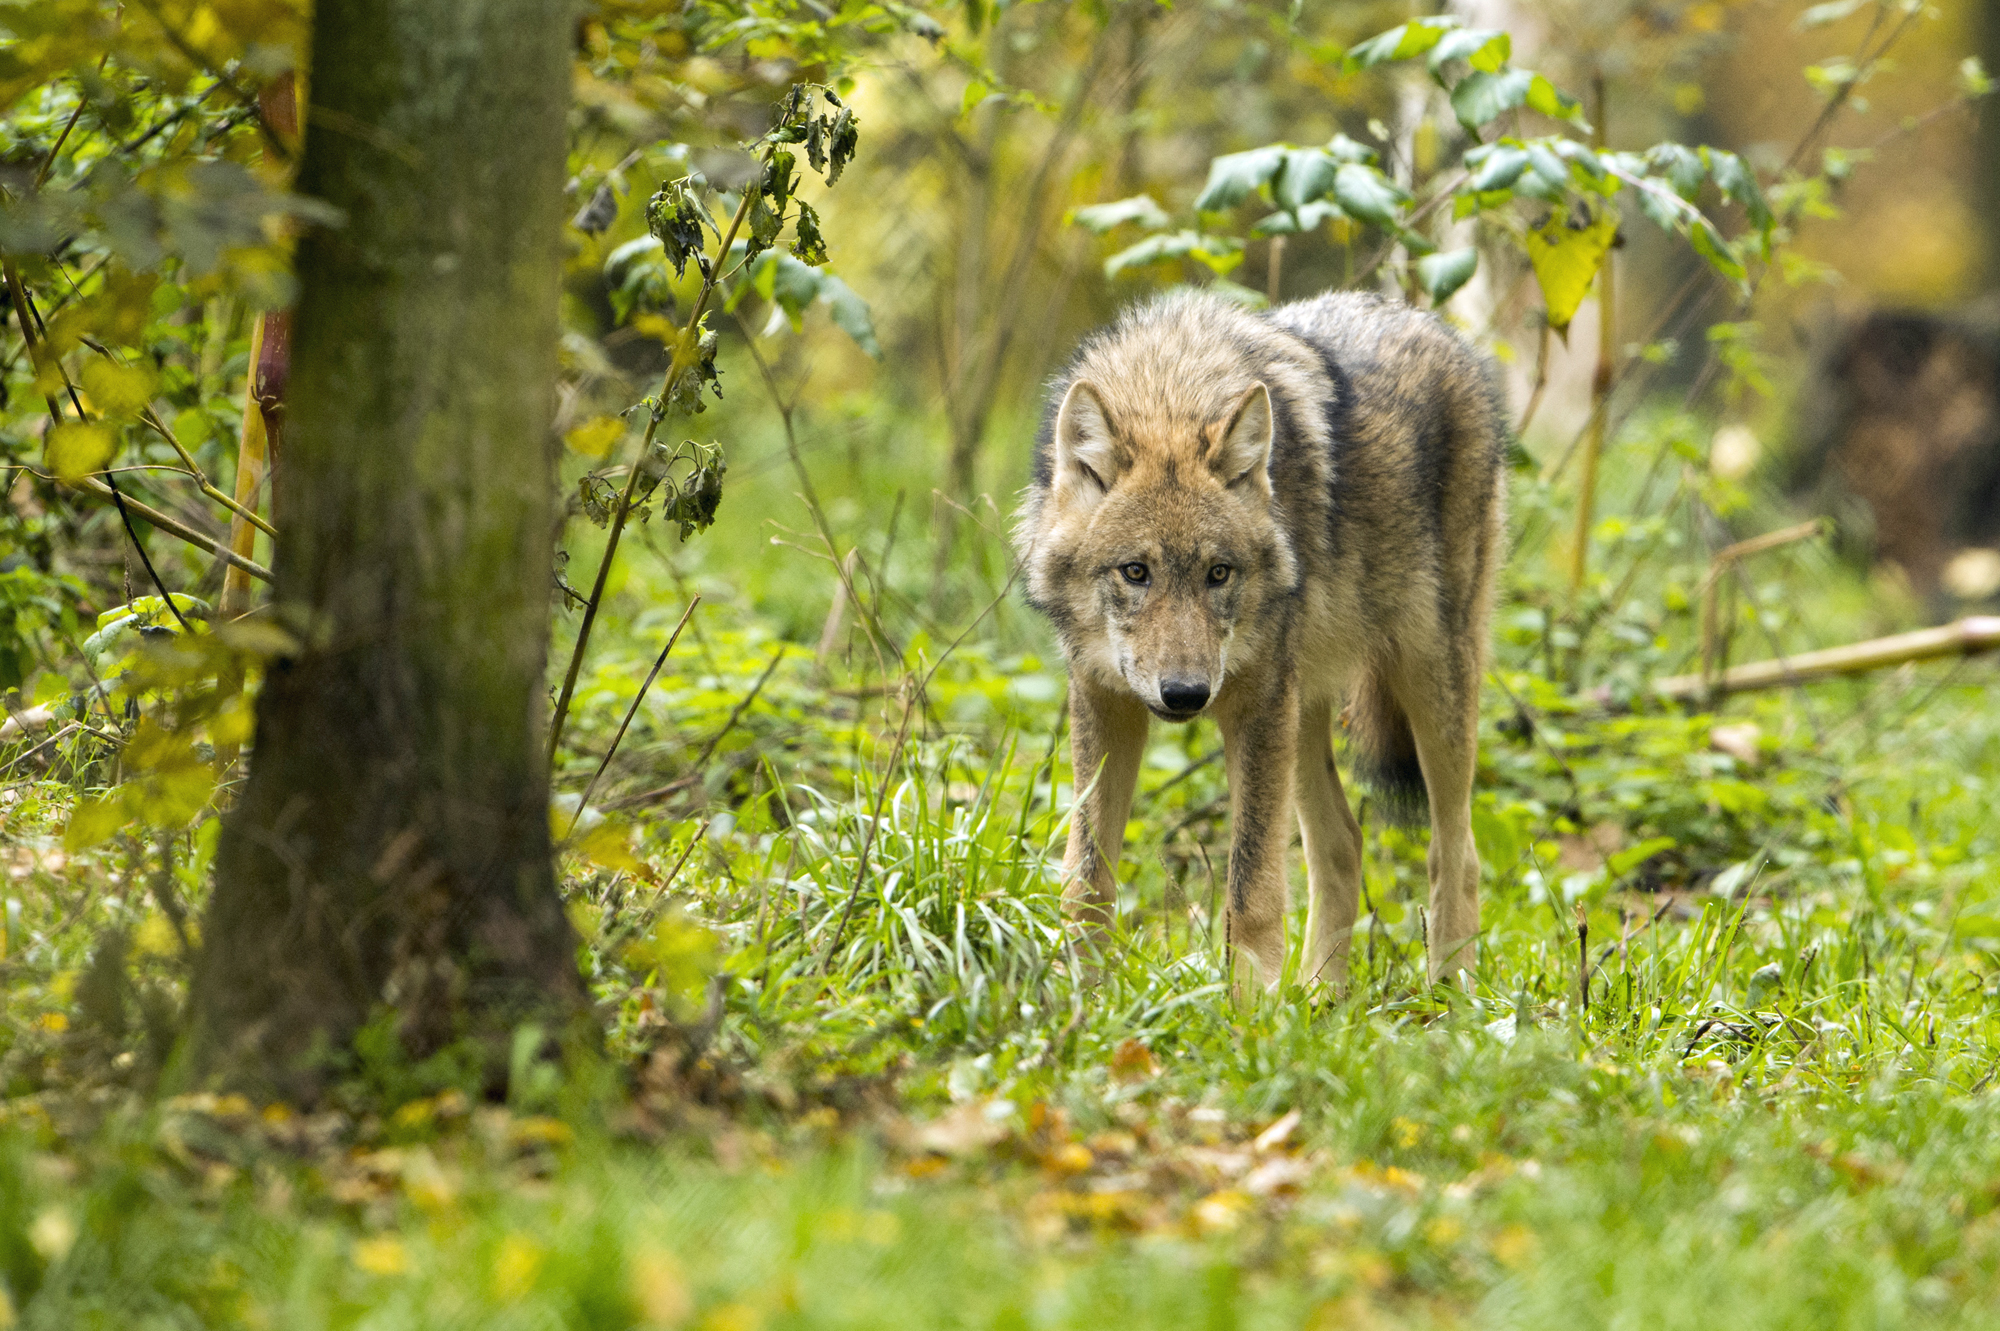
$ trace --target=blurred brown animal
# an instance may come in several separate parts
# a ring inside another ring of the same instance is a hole
[[[1980,592],[1953,572],[1991,561],[1980,553],[2000,544],[2000,309],[1977,309],[1958,314],[1884,310],[1869,314],[1845,330],[1822,358],[1816,380],[1802,396],[1801,448],[1793,460],[1787,490],[1837,518],[1843,546],[1897,566],[1939,619],[1952,613],[1952,598]]]

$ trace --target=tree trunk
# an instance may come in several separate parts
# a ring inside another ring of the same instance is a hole
[[[583,994],[551,863],[544,730],[553,483],[551,447],[570,28],[567,0],[321,0],[315,14],[309,135],[297,189],[336,205],[347,219],[300,242],[286,449],[274,496],[278,616],[301,646],[266,672],[249,779],[222,836],[194,988],[195,1068],[204,1076],[311,1095],[325,1074],[321,1050],[339,1050],[374,1013],[393,1009],[407,1049],[418,1056],[462,1035],[488,1039],[533,1014],[575,1009]]]

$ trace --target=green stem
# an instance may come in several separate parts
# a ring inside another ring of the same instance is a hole
[[[720,274],[736,235],[761,189],[759,182],[748,183],[726,233],[722,237],[717,260],[699,293],[693,310],[676,343],[673,359],[664,378],[659,410],[651,413],[642,443],[610,523],[607,542],[582,619],[550,725],[548,759],[553,766],[583,660],[608,577],[631,507],[637,484],[667,406],[682,378],[699,359],[699,323],[720,280]],[[767,166],[777,146],[768,145],[761,163]]]

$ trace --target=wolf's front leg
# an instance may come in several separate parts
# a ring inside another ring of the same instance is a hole
[[[1073,678],[1070,702],[1073,774],[1076,797],[1064,867],[1065,910],[1084,921],[1094,936],[1100,938],[1115,917],[1115,873],[1149,725],[1148,713],[1136,697]]]
[[[1310,896],[1306,934],[1305,967],[1300,980],[1306,987],[1323,986],[1336,990],[1345,990],[1350,942],[1362,876],[1361,832],[1336,771],[1331,745],[1332,709],[1323,701],[1303,708],[1296,759],[1298,814],[1309,878]]]
[[[1286,853],[1290,837],[1299,701],[1290,665],[1273,666],[1264,677],[1232,678],[1216,715],[1223,736],[1231,803],[1231,845],[1228,869],[1227,931],[1231,945],[1249,959],[1256,979],[1267,990],[1275,989],[1281,978],[1286,954],[1284,927],[1287,899]]]

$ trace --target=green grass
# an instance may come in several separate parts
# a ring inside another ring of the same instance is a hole
[[[0,1326],[711,1327],[1893,1326],[1990,1324],[1999,1289],[2000,843],[1989,816],[2000,760],[1993,663],[1944,664],[1731,702],[1719,715],[1604,708],[1648,674],[1686,668],[1703,557],[1683,511],[1607,526],[1584,616],[1570,615],[1537,532],[1561,506],[1524,479],[1515,509],[1522,536],[1497,634],[1476,812],[1484,859],[1485,952],[1476,993],[1447,998],[1422,983],[1423,838],[1368,830],[1367,900],[1346,998],[1230,1000],[1212,903],[1227,839],[1211,728],[1157,732],[1128,836],[1120,948],[1098,971],[1079,964],[1052,893],[1070,774],[1056,733],[1061,667],[1019,605],[1007,603],[946,649],[1005,580],[993,547],[936,586],[923,522],[910,515],[879,584],[883,651],[850,632],[825,668],[813,661],[832,573],[732,514],[796,514],[784,470],[739,466],[717,531],[685,547],[641,540],[580,690],[559,786],[579,792],[692,589],[709,598],[592,799],[612,816],[565,858],[565,883],[607,1029],[604,1053],[558,1070],[519,1060],[506,1105],[472,1105],[449,1058],[413,1068],[376,1040],[319,1112],[153,1095],[185,969],[158,887],[200,904],[215,824],[66,849],[63,824],[112,771],[82,738],[3,806],[6,1014],[0,1024]],[[1855,572],[1808,547],[1765,558],[1731,613],[1739,659],[1898,627]],[[900,475],[877,461],[819,475],[831,514],[877,564]],[[1716,747],[1717,723],[1757,726],[1754,763]],[[113,927],[131,940],[122,971],[96,961]],[[928,680],[900,747],[907,675]],[[1578,909],[1588,930],[1589,1005],[1581,1003]],[[776,444],[744,423],[746,458]],[[621,798],[688,781],[620,813]]]

